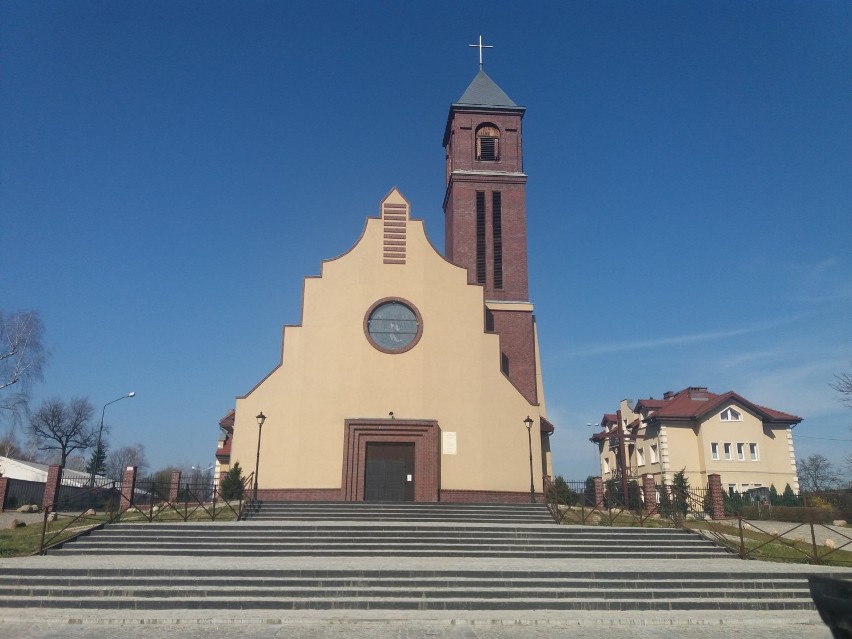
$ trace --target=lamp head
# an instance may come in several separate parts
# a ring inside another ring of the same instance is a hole
[[[133,391],[132,391],[128,393],[127,397],[131,398],[135,397],[136,393]]]
[[[528,416],[524,421],[525,425],[528,430],[531,430],[531,428],[533,424],[533,420],[532,418]]]
[[[266,417],[261,411],[256,417],[259,427],[262,427],[265,421]]]

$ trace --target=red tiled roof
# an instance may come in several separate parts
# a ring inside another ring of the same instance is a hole
[[[231,409],[224,417],[220,419],[218,423],[220,427],[230,433],[232,433],[235,421],[235,410]]]
[[[226,437],[222,448],[217,448],[215,455],[218,459],[226,460],[230,458],[231,448],[231,437]]]
[[[724,405],[733,402],[755,413],[765,421],[796,424],[803,418],[758,405],[731,391],[721,394],[713,393],[702,387],[689,387],[678,392],[653,414],[648,417],[646,421],[651,422],[665,419],[676,420],[691,420],[700,418],[720,408]]]
[[[553,424],[548,421],[545,417],[541,416],[540,419],[540,431],[550,434],[554,432],[555,428]]]
[[[638,401],[635,410],[646,408],[654,411],[644,421],[649,424],[660,421],[688,421],[699,420],[730,403],[734,403],[754,413],[765,423],[785,425],[795,425],[802,421],[800,417],[753,403],[733,391],[719,394],[708,391],[706,387],[688,387],[675,393],[671,393],[669,399],[657,400],[651,399]],[[605,414],[599,425],[604,429],[609,425],[618,423],[618,416],[614,414]],[[589,440],[597,443],[607,439],[613,434],[605,429],[593,435]],[[640,420],[634,420],[628,427],[635,430],[640,424]]]
[[[611,414],[604,414],[599,425],[603,427],[609,424],[618,424],[618,418],[617,414],[613,413]]]
[[[662,407],[666,402],[666,400],[649,398],[650,399],[642,399],[638,400],[634,410],[639,413],[641,408],[646,408],[651,411],[656,410]]]

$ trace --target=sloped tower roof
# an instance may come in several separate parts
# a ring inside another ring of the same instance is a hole
[[[511,108],[523,108],[514,103],[509,97],[484,71],[481,66],[478,72],[461,97],[453,106],[465,106]]]

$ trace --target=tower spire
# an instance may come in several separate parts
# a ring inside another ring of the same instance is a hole
[[[477,48],[479,49],[479,67],[482,68],[483,66],[483,48],[493,48],[493,45],[484,45],[482,41],[482,37],[480,34],[478,44],[470,44],[467,46]]]

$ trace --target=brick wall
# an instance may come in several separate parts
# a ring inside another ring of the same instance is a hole
[[[500,345],[501,351],[506,357],[508,361],[508,378],[530,404],[538,404],[536,379],[535,344],[533,313],[529,312],[492,310],[491,313],[493,317],[494,332],[500,335]]]
[[[530,492],[490,491],[462,490],[442,490],[440,496],[440,502],[459,503],[530,503]],[[536,493],[536,499],[539,504],[544,502],[543,495]]]

